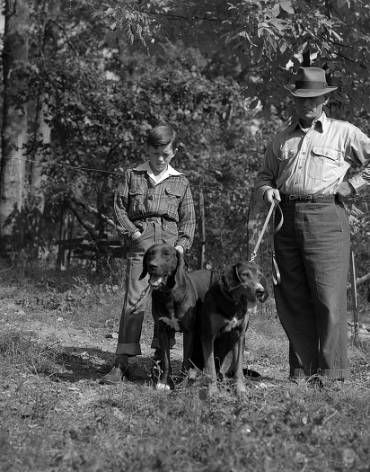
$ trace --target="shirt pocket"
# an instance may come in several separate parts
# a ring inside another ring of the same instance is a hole
[[[320,147],[312,147],[308,169],[308,176],[314,180],[334,183],[341,174],[340,170],[343,160],[342,152],[336,149]]]
[[[179,219],[178,210],[182,196],[182,190],[173,186],[168,186],[165,188],[166,212],[169,218],[178,221]]]

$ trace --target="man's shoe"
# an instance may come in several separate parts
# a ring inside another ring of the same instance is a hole
[[[124,374],[121,369],[120,367],[113,367],[109,372],[100,379],[99,383],[101,384],[116,385],[121,383],[123,379]]]

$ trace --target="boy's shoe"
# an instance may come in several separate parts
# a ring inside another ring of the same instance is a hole
[[[119,355],[121,356],[117,357],[114,365],[112,369],[105,375],[100,379],[99,383],[104,384],[110,384],[112,385],[122,383],[123,377],[127,376],[128,372],[128,356]]]
[[[114,385],[119,384],[122,382],[124,375],[120,367],[113,367],[110,371],[99,380],[99,383],[102,384]]]

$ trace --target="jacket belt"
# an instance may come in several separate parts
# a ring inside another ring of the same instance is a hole
[[[149,216],[136,218],[132,218],[134,219],[130,220],[136,224],[140,222],[150,222],[161,223],[164,221],[172,221],[176,222],[176,221],[169,218],[165,215],[158,216],[154,215],[153,216]]]
[[[281,199],[282,203],[291,204],[296,202],[303,203],[332,203],[336,202],[336,195],[332,194],[331,195],[309,194],[304,195],[286,194],[280,194]]]

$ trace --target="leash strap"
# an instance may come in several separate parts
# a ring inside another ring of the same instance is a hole
[[[280,231],[284,221],[283,213],[278,201],[274,199],[271,203],[270,207],[263,226],[254,249],[252,253],[249,261],[252,262],[255,260],[259,248],[271,217],[273,217],[273,225],[272,248],[272,274],[273,284],[276,285],[280,284],[281,278],[280,273],[276,259],[275,253],[274,242],[274,237],[277,232]],[[279,223],[275,227],[276,210],[278,210],[280,214],[280,219]]]
[[[262,241],[262,239],[266,230],[270,219],[274,210],[275,206],[278,203],[274,200],[273,200],[270,207],[263,226],[253,252],[252,253],[250,258],[250,262],[253,262],[256,257],[259,247]]]
[[[284,220],[283,213],[279,204],[280,203],[277,203],[275,209],[275,210],[278,209],[280,213],[280,220],[278,224],[276,226],[275,223],[276,215],[276,211],[274,211],[273,216],[272,225],[273,223],[273,232],[271,245],[272,247],[272,276],[273,284],[276,286],[280,284],[281,280],[280,270],[279,269],[276,258],[275,251],[274,237],[280,230],[283,224]]]
[[[152,291],[152,288],[150,284],[148,282],[148,285],[144,288],[135,304],[131,307],[129,313],[133,313],[138,307],[145,297],[146,295]]]

